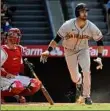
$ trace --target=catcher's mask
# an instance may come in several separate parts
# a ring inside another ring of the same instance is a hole
[[[21,37],[21,31],[17,28],[10,28],[7,34],[7,39],[13,44],[19,44]]]

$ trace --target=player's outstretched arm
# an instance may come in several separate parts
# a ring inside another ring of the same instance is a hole
[[[52,40],[51,41],[49,45],[47,50],[42,53],[40,58],[40,62],[44,63],[47,62],[47,58],[48,58],[50,52],[55,48],[56,48],[56,47],[61,39],[61,38],[57,33],[57,36]]]

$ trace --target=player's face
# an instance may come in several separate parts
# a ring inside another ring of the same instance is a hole
[[[80,10],[79,14],[80,12],[80,19],[85,20],[87,19],[88,13],[85,9],[81,10]]]
[[[8,43],[12,44],[16,44],[16,38],[14,37],[10,37],[8,38],[7,39]]]
[[[17,44],[19,37],[15,32],[14,34],[7,37],[7,39],[8,43],[13,44]]]

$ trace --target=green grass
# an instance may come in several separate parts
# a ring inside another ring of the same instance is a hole
[[[1,110],[8,110],[6,111],[11,110],[105,110],[103,111],[108,110],[110,110],[110,104],[108,103],[104,103],[98,104],[100,103],[95,103],[92,105],[79,104],[69,103],[55,103],[54,105],[50,105],[47,103],[36,103],[32,104],[9,104],[1,105]]]

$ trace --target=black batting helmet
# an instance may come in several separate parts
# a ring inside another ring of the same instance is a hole
[[[81,3],[77,4],[77,5],[75,9],[75,16],[78,17],[79,15],[79,11],[85,9],[86,11],[90,11],[89,10],[86,4],[84,3]]]

